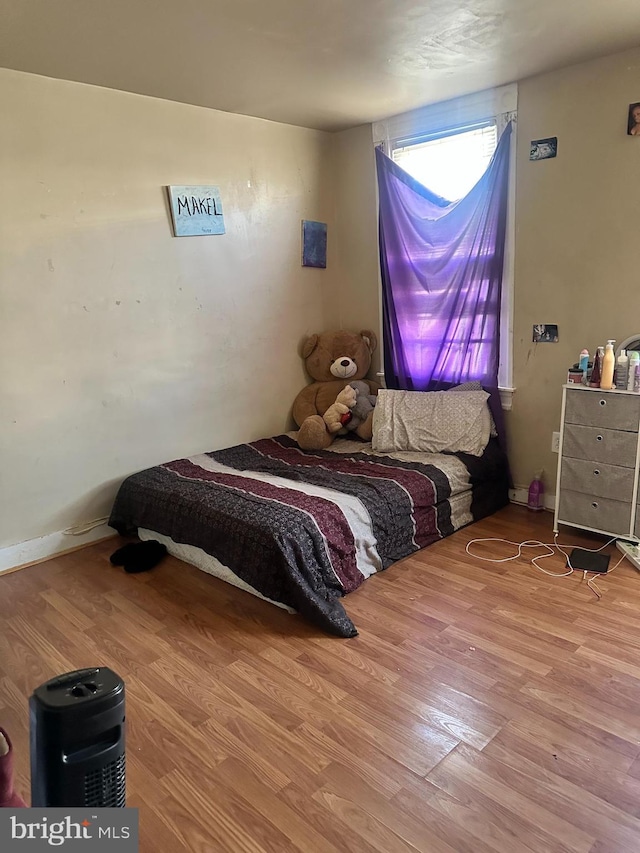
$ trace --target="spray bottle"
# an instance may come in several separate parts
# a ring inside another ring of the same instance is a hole
[[[626,350],[622,349],[617,360],[615,372],[615,381],[616,389],[623,390],[627,390],[628,375],[629,369],[629,358]]]
[[[640,353],[632,350],[629,355],[628,379],[627,382],[627,390],[631,391],[635,390],[636,373],[638,373],[638,368],[640,365]]]
[[[543,470],[541,470],[535,474],[528,491],[528,499],[527,506],[529,510],[536,511],[540,511],[544,509],[544,485],[542,479]]]
[[[600,387],[605,390],[611,390],[615,387],[614,382],[615,357],[613,348],[616,341],[612,340],[608,340],[606,346],[602,364]]]

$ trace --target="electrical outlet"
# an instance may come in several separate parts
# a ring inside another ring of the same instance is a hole
[[[555,453],[559,453],[560,437],[560,432],[553,432],[552,437],[551,450]]]

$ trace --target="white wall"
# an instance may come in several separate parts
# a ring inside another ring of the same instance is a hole
[[[586,345],[592,354],[596,346],[613,337],[619,341],[640,331],[637,232],[640,215],[640,137],[626,136],[627,105],[640,100],[640,49],[634,49],[525,80],[518,83],[518,120],[513,364],[515,391],[512,411],[506,412],[510,458],[515,485],[526,488],[537,470],[544,469],[547,491],[554,492],[557,455],[551,452],[551,433],[559,429],[562,384],[566,381],[567,369]],[[360,307],[369,325],[375,325],[379,303],[376,217],[371,215],[376,182],[370,126],[336,134],[336,154],[339,158],[336,215],[340,224],[340,238],[346,261],[340,265],[344,279],[334,301],[340,322],[352,322]],[[558,158],[533,163],[528,160],[531,139],[558,136]],[[532,344],[532,326],[536,323],[558,323],[560,339],[558,344]]]
[[[173,458],[271,434],[287,428],[291,402],[306,380],[297,348],[302,335],[326,327],[323,300],[329,277],[337,272],[332,257],[333,196],[332,139],[328,134],[200,108],[0,69],[0,368],[0,548],[108,514],[117,485],[131,472]],[[173,238],[163,187],[172,184],[214,184],[220,187],[227,232],[225,236]],[[329,222],[329,270],[313,270],[300,266],[300,224],[303,217]]]
[[[328,327],[334,328],[371,329],[381,338],[381,326],[379,296],[380,290],[379,259],[377,233],[377,196],[375,154],[373,146],[371,125],[363,125],[334,135],[335,170],[337,262],[339,276],[332,276],[329,281],[327,312]],[[371,375],[379,369],[381,348],[373,355]]]
[[[592,353],[609,338],[621,340],[640,331],[640,299],[638,293],[638,224],[640,220],[640,138],[626,135],[628,104],[640,100],[640,48],[531,78],[519,83],[514,322],[514,383],[517,387],[508,421],[512,470],[516,485],[527,486],[537,470],[543,467],[548,492],[555,489],[557,455],[551,452],[551,434],[560,428],[561,390],[569,369],[585,346]],[[529,141],[552,136],[559,138],[557,158],[532,163],[529,159]],[[537,323],[558,323],[559,343],[532,344],[532,326]]]

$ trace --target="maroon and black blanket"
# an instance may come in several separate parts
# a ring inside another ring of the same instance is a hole
[[[480,459],[462,454],[449,455],[407,454],[382,455],[371,453],[366,444],[336,441],[328,451],[302,451],[291,437],[279,436],[167,463],[130,476],[120,488],[108,523],[122,534],[132,534],[140,528],[201,549],[266,598],[292,608],[330,633],[346,638],[358,633],[339,600],[373,573],[451,533],[458,528],[505,505],[508,499],[506,461],[493,441]]]

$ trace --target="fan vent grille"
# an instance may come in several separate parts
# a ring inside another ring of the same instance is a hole
[[[84,801],[86,806],[101,808],[125,807],[126,793],[125,756],[124,754],[103,767],[90,772],[85,776],[84,791]]]

